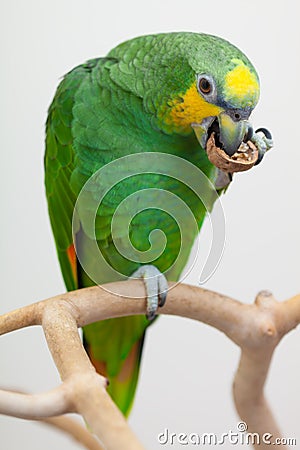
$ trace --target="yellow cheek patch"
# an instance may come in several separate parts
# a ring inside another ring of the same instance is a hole
[[[251,72],[249,68],[240,60],[233,60],[233,62],[237,63],[236,67],[225,75],[225,97],[227,101],[232,102],[238,102],[241,107],[254,107],[258,100],[259,96],[259,83],[255,73]]]
[[[202,96],[198,92],[195,82],[180,99],[176,99],[170,106],[171,106],[165,116],[164,121],[169,125],[171,130],[184,133],[188,133],[192,131],[191,126],[192,123],[201,123],[204,118],[218,115],[223,109],[211,103],[206,102]]]

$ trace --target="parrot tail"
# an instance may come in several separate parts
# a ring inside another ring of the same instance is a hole
[[[109,383],[107,390],[111,397],[126,418],[129,415],[133,402],[138,379],[142,351],[145,335],[145,328],[137,340],[128,348],[128,343],[124,349],[124,342],[126,342],[126,333],[124,336],[124,323],[126,329],[131,324],[134,329],[137,322],[145,323],[145,318],[141,316],[131,316],[123,318],[109,319],[84,327],[83,334],[83,338],[84,346],[94,367],[98,373],[107,378]],[[109,329],[109,336],[107,336],[107,340],[99,339],[100,335],[106,334],[106,328]],[[95,332],[97,333],[98,339],[95,339]],[[102,344],[98,346],[98,342]]]

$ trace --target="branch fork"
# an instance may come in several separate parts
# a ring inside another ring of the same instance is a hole
[[[142,446],[129,427],[125,419],[106,392],[107,380],[96,372],[84,349],[77,328],[99,320],[127,315],[146,314],[146,301],[143,282],[138,280],[130,280],[104,285],[105,289],[97,286],[66,293],[22,308],[0,317],[0,335],[21,328],[34,325],[42,326],[53,358],[61,376],[62,384],[56,388],[46,393],[32,395],[0,390],[0,413],[27,419],[43,420],[70,433],[88,448],[94,450],[106,449],[143,450]],[[198,320],[219,329],[241,348],[240,362],[233,383],[233,395],[236,408],[241,419],[248,424],[248,432],[257,433],[261,436],[265,433],[271,433],[274,439],[282,437],[279,428],[264,396],[264,387],[273,353],[283,336],[297,326],[300,321],[300,294],[283,302],[277,302],[269,291],[263,291],[258,294],[253,305],[247,305],[220,294],[197,287],[181,284],[169,283],[168,302],[159,310],[160,314],[177,315]],[[90,435],[87,430],[62,415],[75,411],[84,418],[97,439]],[[255,449],[268,449],[270,445],[262,443],[253,445]],[[275,446],[281,449],[287,448],[284,444]]]

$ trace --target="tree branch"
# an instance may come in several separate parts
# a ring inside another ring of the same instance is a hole
[[[43,422],[70,435],[77,441],[83,445],[83,446],[89,450],[104,450],[96,438],[91,435],[90,432],[76,421],[68,417],[64,416],[57,416],[59,417],[54,417],[43,419]]]
[[[37,419],[70,412],[76,412],[82,415],[106,449],[141,450],[143,448],[128,426],[125,420],[106,392],[106,380],[96,373],[82,345],[77,328],[99,320],[136,314],[145,314],[146,302],[143,282],[138,280],[131,280],[123,282],[106,284],[104,289],[97,286],[67,293],[17,310],[0,317],[0,335],[23,327],[42,324],[48,345],[63,381],[61,386],[45,394],[26,396],[16,393],[0,391],[0,412],[20,417]],[[237,410],[240,416],[248,425],[248,432],[255,432],[260,434],[269,433],[273,435],[273,439],[280,437],[280,432],[272,413],[265,400],[263,390],[273,352],[283,336],[298,325],[300,321],[300,295],[283,302],[278,303],[268,291],[260,292],[253,305],[247,305],[217,293],[193,286],[170,283],[167,303],[158,313],[174,315],[195,319],[219,329],[241,348],[241,358],[233,386],[233,394]],[[254,448],[266,449],[268,444],[254,444]],[[284,444],[275,448],[287,448]]]

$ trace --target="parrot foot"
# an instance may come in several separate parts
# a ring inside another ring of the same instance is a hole
[[[266,152],[272,148],[274,144],[273,145],[273,141],[271,133],[265,128],[260,128],[256,130],[256,131],[252,136],[250,140],[257,147],[258,151],[258,158],[255,164],[255,165],[259,164],[262,160]]]
[[[147,297],[147,311],[146,316],[148,320],[153,320],[156,315],[158,307],[162,307],[165,303],[167,294],[168,287],[168,283],[165,277],[155,266],[151,265],[143,265],[132,274],[130,278],[136,278],[143,279],[145,286]]]

